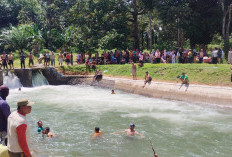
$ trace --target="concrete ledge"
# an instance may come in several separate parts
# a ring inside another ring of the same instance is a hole
[[[181,84],[170,83],[156,82],[153,81],[150,85],[146,85],[145,89],[142,87],[144,83],[142,80],[134,80],[114,78],[108,77],[104,77],[103,80],[98,83],[90,84],[91,85],[113,89],[119,90],[130,93],[137,94],[150,97],[165,99],[173,100],[177,100],[198,103],[202,103],[215,104],[227,106],[232,107],[232,88],[228,87],[213,86],[199,85],[194,85],[184,86],[186,85],[181,86]]]

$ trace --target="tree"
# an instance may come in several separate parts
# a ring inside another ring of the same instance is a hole
[[[229,38],[231,23],[231,18],[232,6],[232,2],[228,0],[219,0],[219,4],[220,3],[223,15],[222,16],[222,36],[224,40],[224,49],[226,58],[228,57],[229,43]]]
[[[197,44],[203,44],[205,45],[209,43],[212,39],[214,34],[220,31],[220,23],[217,21],[220,21],[221,16],[221,12],[217,0],[190,0],[189,7],[189,11],[190,13],[186,22],[185,20],[184,30],[186,31],[186,35],[190,40],[190,42],[191,48],[195,48],[196,43]]]
[[[31,43],[33,39],[33,37],[30,32],[32,29],[30,25],[23,25],[21,26],[13,27],[9,30],[3,30],[0,37],[0,44],[4,46],[5,46],[5,48],[12,50],[17,50],[19,49],[22,53],[23,49],[29,49],[31,45]]]
[[[152,49],[152,16],[153,10],[155,6],[155,4],[154,0],[142,0],[143,4],[144,5],[146,10],[148,10],[149,18],[149,31],[148,35],[149,41],[149,49]]]

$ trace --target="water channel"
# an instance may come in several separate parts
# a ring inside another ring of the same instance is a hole
[[[31,114],[27,116],[31,128],[31,142],[34,151],[42,157],[91,157],[95,156],[104,157],[152,157],[152,149],[147,139],[151,138],[157,152],[160,157],[210,157],[214,156],[227,157],[231,157],[232,143],[232,110],[230,109],[216,106],[185,103],[187,102],[170,101],[144,97],[117,91],[115,95],[111,95],[110,90],[87,86],[43,86],[31,88],[22,88],[22,92],[15,89],[10,89],[10,95],[7,99],[11,107],[11,111],[16,110],[16,100],[27,97],[35,102]],[[124,135],[117,135],[112,132],[128,129],[130,123],[134,123],[137,131],[145,135],[145,140],[138,137],[129,138]],[[49,126],[53,132],[58,136],[53,139],[43,138],[42,135],[37,133],[37,127],[36,122],[42,119],[44,127]],[[103,133],[103,139],[97,140],[91,140],[91,137],[94,132],[94,126],[99,126]]]

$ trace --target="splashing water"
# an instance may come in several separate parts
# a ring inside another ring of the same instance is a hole
[[[3,83],[4,85],[9,87],[11,89],[21,88],[22,86],[22,85],[19,79],[14,73],[9,72],[7,73],[3,73]]]

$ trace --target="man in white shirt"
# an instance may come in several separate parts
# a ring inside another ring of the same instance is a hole
[[[29,144],[30,140],[29,133],[30,131],[26,117],[27,116],[25,115],[30,113],[32,108],[31,105],[35,104],[27,99],[22,99],[17,102],[17,111],[12,112],[8,118],[8,124],[7,128],[8,134],[8,143],[7,148],[8,146],[8,152],[10,157],[31,157],[31,155],[28,144]]]

